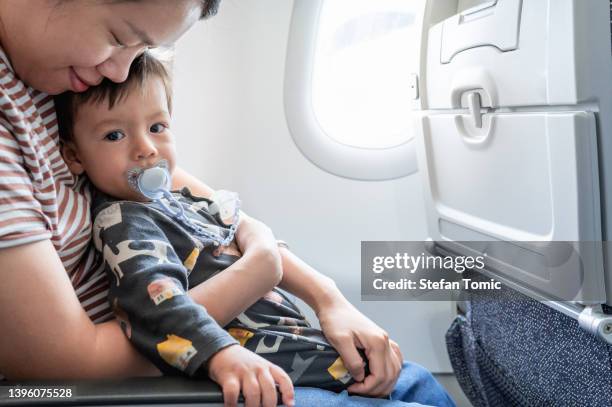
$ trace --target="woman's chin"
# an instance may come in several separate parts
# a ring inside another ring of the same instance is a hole
[[[24,83],[28,86],[36,90],[47,94],[52,96],[57,95],[69,90],[69,84],[67,83],[63,85],[56,83],[51,82],[47,80],[35,78],[29,78],[21,78]]]
[[[39,91],[47,94],[51,96],[58,95],[71,90],[68,86],[56,85],[47,83],[35,84],[35,83],[31,85],[29,84],[27,85]]]

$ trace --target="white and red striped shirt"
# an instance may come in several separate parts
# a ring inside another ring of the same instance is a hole
[[[60,154],[57,120],[52,97],[28,87],[16,76],[6,55],[0,48],[0,249],[50,239],[58,254],[69,276],[79,300],[89,316],[95,323],[110,319],[112,315],[107,299],[107,280],[101,263],[91,242],[90,191],[86,178],[72,175]]]

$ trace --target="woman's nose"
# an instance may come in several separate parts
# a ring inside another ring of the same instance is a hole
[[[128,76],[130,67],[135,58],[143,52],[145,48],[140,46],[133,47],[129,47],[120,49],[103,62],[97,66],[97,69],[100,74],[114,82],[119,83],[124,82]]]

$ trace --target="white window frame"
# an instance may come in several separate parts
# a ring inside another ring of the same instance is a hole
[[[285,70],[284,99],[285,115],[291,135],[298,148],[307,159],[326,172],[345,178],[371,181],[396,179],[412,174],[418,170],[417,164],[414,137],[404,143],[388,148],[363,148],[342,144],[326,134],[316,119],[312,104],[312,81],[318,24],[320,13],[324,0],[295,0],[289,36]]]

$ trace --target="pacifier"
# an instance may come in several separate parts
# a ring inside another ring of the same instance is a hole
[[[164,195],[164,190],[169,190],[171,186],[171,177],[168,168],[168,162],[165,160],[161,160],[153,166],[148,168],[144,168],[137,167],[133,168],[128,171],[128,182],[133,189],[149,199],[154,200],[161,199]]]

